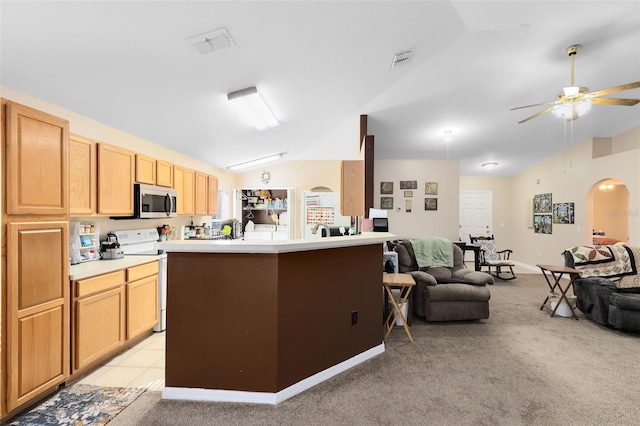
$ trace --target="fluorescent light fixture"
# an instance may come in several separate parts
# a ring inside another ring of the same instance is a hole
[[[276,154],[248,161],[228,166],[227,169],[230,171],[235,171],[250,168],[257,165],[275,161],[284,158],[285,152]]]
[[[487,162],[482,164],[482,167],[489,170],[494,168],[499,164],[496,162]]]
[[[229,93],[227,97],[233,107],[238,113],[244,119],[258,130],[264,130],[276,127],[280,125],[278,121],[260,95],[255,87],[250,87],[242,90]]]

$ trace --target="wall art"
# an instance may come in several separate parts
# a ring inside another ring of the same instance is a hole
[[[437,198],[428,197],[426,198],[425,199],[425,210],[437,210]]]
[[[573,201],[568,203],[553,203],[553,224],[574,224],[574,205]]]
[[[544,234],[552,234],[552,214],[534,214],[534,232]]]
[[[405,190],[404,193],[404,197],[413,197],[413,191],[409,190]]]
[[[409,213],[412,211],[412,200],[408,199],[409,200],[405,200],[405,210],[408,214]]]
[[[381,209],[393,209],[393,197],[381,197],[381,204],[380,202]]]
[[[393,182],[381,182],[380,187],[380,193],[383,194],[393,194]]]
[[[552,213],[552,193],[547,193],[545,194],[538,194],[534,195],[534,213]]]
[[[413,180],[414,181],[400,181],[400,189],[417,189],[417,181]]]
[[[425,195],[438,195],[438,182],[426,182],[425,185]]]

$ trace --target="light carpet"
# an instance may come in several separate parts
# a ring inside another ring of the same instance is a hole
[[[550,316],[550,311],[538,309],[549,290],[541,274],[519,274],[517,279],[506,282],[498,280],[491,288],[490,318],[484,321],[429,323],[415,317],[411,330],[415,342],[410,344],[402,328],[392,331],[384,353],[276,406],[229,403],[210,403],[162,400],[160,392],[147,392],[112,420],[111,425],[383,425],[399,424],[416,425],[640,425],[640,369],[638,363],[640,336],[621,332],[598,325],[579,313],[580,320]]]

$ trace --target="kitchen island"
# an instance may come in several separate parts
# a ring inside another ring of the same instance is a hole
[[[258,241],[227,240],[219,241],[173,241],[159,244],[168,254],[168,281],[165,386],[162,398],[210,401],[227,401],[276,404],[374,356],[384,352],[382,325],[382,274],[383,242],[397,238],[391,233],[365,233],[361,235],[310,240]]]

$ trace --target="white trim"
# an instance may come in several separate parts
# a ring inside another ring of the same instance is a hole
[[[278,404],[357,365],[382,353],[385,351],[384,341],[383,343],[342,362],[302,380],[276,393],[240,391],[196,388],[170,387],[165,387],[162,393],[162,399],[185,400],[216,402],[232,402],[266,404]]]

